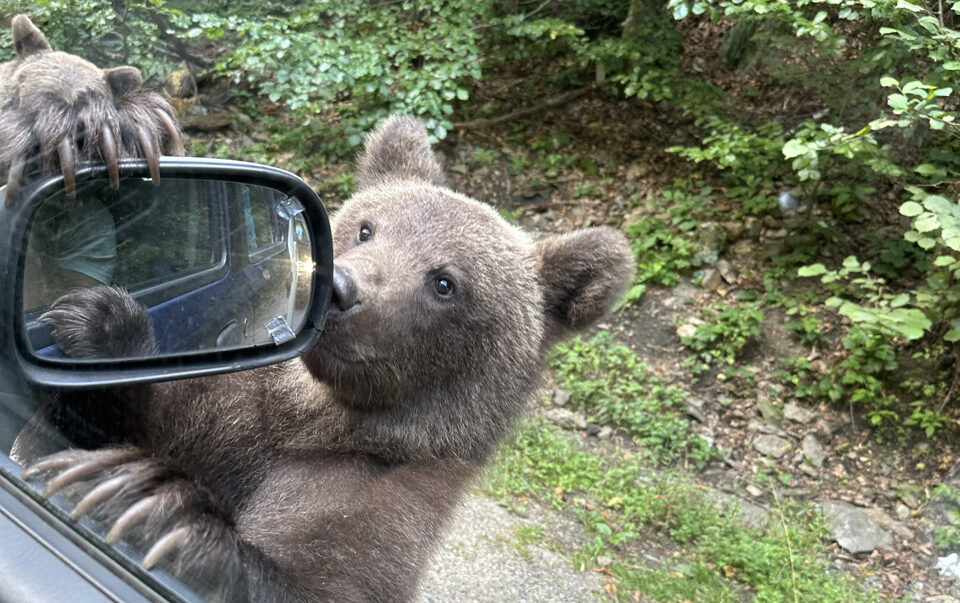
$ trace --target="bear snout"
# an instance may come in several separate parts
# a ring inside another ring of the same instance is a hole
[[[346,312],[359,305],[358,294],[358,289],[355,281],[347,271],[335,264],[333,275],[333,287],[330,311],[337,312]]]

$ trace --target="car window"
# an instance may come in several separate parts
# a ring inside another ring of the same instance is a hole
[[[277,192],[260,187],[252,188],[247,186],[243,188],[241,195],[248,255],[255,256],[260,251],[268,248],[283,239],[283,235],[276,211],[275,207],[280,198]]]
[[[107,183],[97,182],[82,185],[74,198],[61,193],[47,200],[36,210],[31,223],[24,278],[24,309],[32,315],[41,312],[60,296],[77,287],[104,285],[120,285],[149,306],[172,298],[184,289],[175,285],[187,279],[196,287],[198,283],[196,275],[206,273],[201,282],[212,282],[224,264],[229,245],[221,233],[225,225],[226,206],[219,208],[208,203],[208,197],[218,194],[226,200],[222,183],[169,179],[161,189],[144,180],[126,179],[118,190],[113,190]]]

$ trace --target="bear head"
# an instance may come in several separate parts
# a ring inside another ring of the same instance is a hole
[[[368,136],[358,163],[358,190],[332,218],[335,270],[333,303],[320,342],[303,357],[313,376],[326,384],[359,431],[392,452],[406,457],[484,459],[542,384],[545,354],[558,340],[588,327],[609,311],[633,279],[632,251],[622,234],[612,228],[593,228],[537,240],[504,220],[494,208],[444,187],[441,167],[431,151],[426,130],[414,117],[391,117]]]

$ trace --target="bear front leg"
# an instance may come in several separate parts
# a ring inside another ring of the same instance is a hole
[[[142,564],[145,568],[164,567],[197,592],[214,601],[258,601],[285,600],[275,589],[264,586],[276,584],[269,564],[255,548],[241,542],[233,528],[229,508],[210,491],[198,485],[177,468],[132,445],[96,450],[68,450],[39,459],[25,469],[22,479],[29,480],[42,475],[45,479],[43,494],[47,498],[61,491],[75,503],[70,516],[76,520],[88,515],[105,526],[103,538],[111,545],[121,540],[143,554]]]
[[[154,328],[147,309],[120,287],[99,286],[71,291],[57,299],[49,310],[39,320],[52,323],[54,340],[68,356],[76,358],[127,358],[153,355],[157,353]]]

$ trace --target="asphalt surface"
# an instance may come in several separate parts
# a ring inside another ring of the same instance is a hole
[[[603,583],[599,574],[591,571],[580,572],[573,567],[571,554],[585,538],[579,525],[548,510],[532,508],[525,517],[520,517],[481,495],[471,494],[464,501],[447,532],[447,536],[422,584],[418,603],[477,602],[594,602],[603,600]],[[536,532],[536,526],[540,527],[542,536],[535,543],[522,545],[520,535]]]

